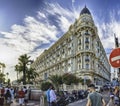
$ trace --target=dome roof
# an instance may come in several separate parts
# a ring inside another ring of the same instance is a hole
[[[80,14],[80,15],[84,14],[88,14],[91,15],[91,14],[88,8],[85,6],[82,10]]]

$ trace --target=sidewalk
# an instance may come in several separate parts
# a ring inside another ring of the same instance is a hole
[[[40,106],[40,102],[38,101],[29,100],[26,106]],[[20,103],[16,102],[16,100],[14,100],[13,103],[12,102],[10,106],[19,106],[19,104]],[[25,106],[24,104],[23,106]]]

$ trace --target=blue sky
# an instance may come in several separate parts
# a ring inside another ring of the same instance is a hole
[[[18,57],[24,53],[28,53],[31,57],[31,59],[35,59],[36,57],[40,55],[41,52],[48,48],[64,34],[68,29],[71,24],[74,23],[75,19],[79,17],[80,12],[85,5],[88,7],[91,13],[96,25],[98,29],[98,34],[104,47],[107,51],[107,53],[110,53],[110,50],[114,48],[114,39],[113,34],[115,33],[118,37],[120,40],[120,4],[120,0],[0,0],[0,54],[0,61],[6,64],[6,68],[5,73],[8,72],[10,73],[9,77],[13,80],[14,67],[17,62]]]

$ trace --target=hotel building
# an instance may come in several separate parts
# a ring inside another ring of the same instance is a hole
[[[65,73],[72,73],[76,75],[78,77],[80,77],[84,79],[89,79],[94,83],[97,85],[102,85],[107,82],[110,81],[110,67],[105,51],[98,35],[98,31],[96,25],[95,27],[94,21],[90,12],[86,6],[82,9],[82,10],[78,19],[75,20],[74,24],[73,24],[70,26],[68,31],[57,41],[47,50],[46,50],[38,57],[37,58],[31,66],[36,69],[36,70],[39,74],[40,75],[39,78],[35,78],[38,80],[47,80],[49,76],[50,75],[54,75],[56,74],[61,75]]]

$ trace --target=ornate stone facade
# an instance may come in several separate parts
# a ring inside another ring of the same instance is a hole
[[[80,14],[79,18],[75,21],[75,23],[70,26],[68,31],[54,44],[47,50],[44,51],[35,61],[32,65],[33,69],[34,67],[40,75],[38,79],[41,78],[41,80],[46,80],[49,76],[50,75],[68,73],[66,72],[77,74],[75,75],[84,79],[89,79],[94,83],[98,85],[101,85],[110,80],[110,67],[105,51],[98,35],[97,27],[95,26],[94,21],[88,8],[84,7]]]

